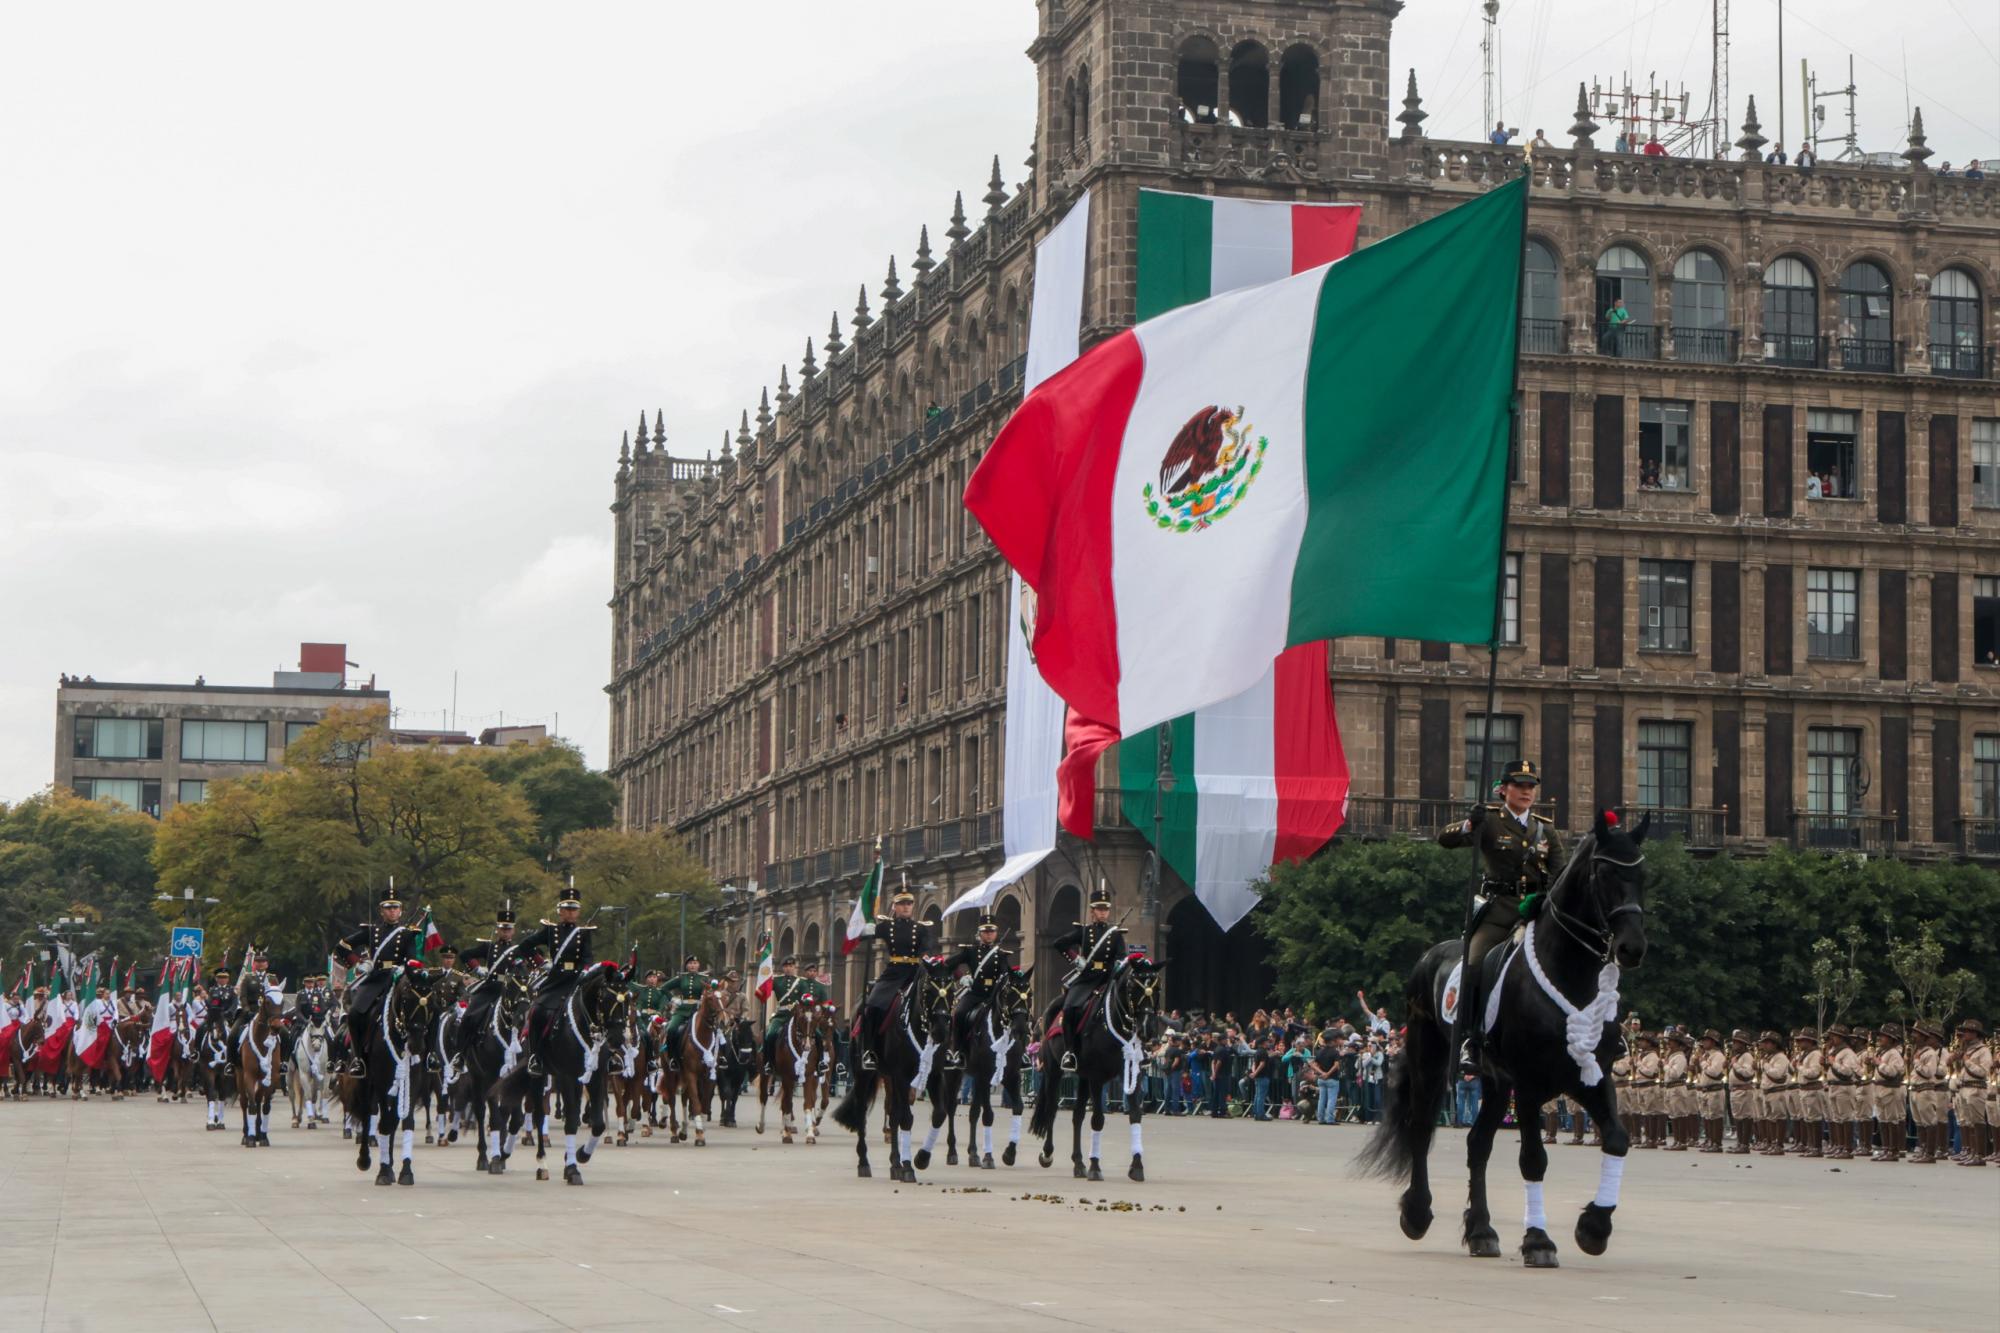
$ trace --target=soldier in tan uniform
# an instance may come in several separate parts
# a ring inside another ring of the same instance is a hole
[[[1957,1159],[1961,1165],[1973,1166],[1982,1165],[1994,1157],[1994,1129],[1988,1114],[1987,1096],[1993,1080],[1993,1061],[1991,1052],[1984,1042],[1984,1025],[1975,1018],[1966,1018],[1956,1029],[1958,1044],[1956,1052],[1957,1069],[1954,1105],[1960,1130],[1961,1150]]]
[[[1996,1030],[1988,1040],[1986,1047],[1989,1070],[1985,1091],[1986,1127],[1985,1142],[1987,1147],[1986,1164],[2000,1166],[2000,1023],[1995,1023]]]
[[[1851,1160],[1858,1145],[1866,1149],[1865,1109],[1863,1105],[1863,1068],[1860,1056],[1851,1045],[1851,1034],[1843,1024],[1835,1024],[1827,1030],[1824,1051],[1824,1068],[1827,1087],[1826,1095],[1833,1138],[1828,1156],[1840,1160]]]
[[[1656,1149],[1661,1147],[1658,1134],[1659,1110],[1658,1088],[1662,1066],[1655,1037],[1650,1033],[1641,1031],[1637,1037],[1637,1051],[1632,1064],[1631,1092],[1633,1113],[1629,1119],[1636,1125],[1637,1137],[1632,1146],[1641,1149]]]
[[[1736,1140],[1730,1151],[1735,1154],[1748,1154],[1751,1150],[1761,1109],[1757,1084],[1758,1061],[1747,1031],[1735,1028],[1731,1035],[1729,1046],[1730,1075],[1728,1099]]]
[[[1901,1160],[1907,1141],[1904,1109],[1906,1062],[1901,1046],[1902,1032],[1895,1024],[1886,1024],[1877,1030],[1879,1045],[1875,1060],[1875,1082],[1873,1106],[1877,1126],[1878,1150],[1871,1160],[1890,1162]]]
[[[1798,1119],[1801,1150],[1806,1157],[1817,1158],[1825,1156],[1824,1133],[1827,1109],[1824,1087],[1824,1062],[1818,1032],[1807,1026],[1795,1034],[1794,1074],[1795,1078],[1794,1113]]]
[[[1721,1048],[1721,1035],[1716,1029],[1708,1029],[1702,1034],[1692,1065],[1697,1111],[1705,1131],[1704,1140],[1699,1150],[1703,1153],[1719,1153],[1723,1151],[1723,1137],[1728,1089],[1728,1061]]]
[[[1760,1101],[1759,1127],[1762,1141],[1760,1149],[1765,1155],[1779,1156],[1785,1153],[1784,1135],[1791,1070],[1790,1060],[1785,1050],[1785,1039],[1778,1031],[1766,1030],[1759,1037],[1758,1073]]]
[[[1662,1084],[1663,1111],[1672,1134],[1671,1151],[1687,1151],[1696,1137],[1695,1095],[1690,1084],[1690,1057],[1694,1043],[1687,1033],[1677,1028],[1667,1033],[1668,1053],[1663,1061]]]
[[[1931,1164],[1946,1155],[1944,1138],[1948,1130],[1949,1095],[1947,1089],[1942,1029],[1930,1020],[1920,1020],[1910,1028],[1914,1050],[1910,1060],[1908,1085],[1911,1111],[1918,1139],[1917,1151],[1908,1158],[1914,1164]]]

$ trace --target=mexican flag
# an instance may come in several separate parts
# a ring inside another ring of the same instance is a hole
[[[108,1052],[115,1025],[109,1004],[98,997],[96,965],[92,963],[79,999],[81,1018],[73,1035],[73,1048],[79,1059],[91,1070],[99,1068]]]
[[[419,938],[418,954],[419,960],[428,964],[433,954],[444,946],[444,940],[442,935],[434,921],[432,911],[427,907],[417,930]]]
[[[75,1019],[70,1014],[63,998],[66,978],[60,967],[51,970],[50,993],[44,1004],[45,1032],[43,1040],[30,1063],[32,1069],[47,1074],[57,1074],[75,1027]]]
[[[760,999],[770,999],[774,985],[774,975],[771,941],[768,936],[764,940],[757,959],[755,992]]]
[[[850,954],[859,946],[862,930],[873,923],[883,872],[881,848],[878,841],[876,862],[871,870],[853,907],[842,944],[843,956]]]
[[[1005,426],[969,481],[964,501],[1038,598],[1032,646],[1041,673],[1078,713],[1125,736],[1245,692],[1287,647],[1351,634],[1485,643],[1493,631],[1526,199],[1520,180],[1333,263],[1173,309],[1100,344],[1036,389]]]
[[[148,1038],[147,1063],[149,1073],[156,1082],[163,1080],[167,1072],[174,1035],[171,1023],[171,1000],[175,977],[181,961],[171,959],[163,966],[157,987],[154,1010]]]
[[[5,1067],[9,1062],[9,1055],[21,1025],[27,1016],[24,1002],[32,993],[32,981],[33,963],[29,962],[8,1003],[0,1006],[0,1067]]]

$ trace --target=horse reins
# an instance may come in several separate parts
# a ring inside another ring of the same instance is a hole
[[[1599,852],[1597,834],[1593,832],[1580,842],[1547,898],[1547,911],[1563,931],[1585,947],[1595,952],[1601,961],[1609,961],[1612,952],[1613,922],[1620,915],[1630,913],[1643,917],[1644,906],[1636,902],[1622,903],[1606,911],[1599,908],[1601,925],[1593,925],[1563,908],[1561,900],[1563,893],[1577,877],[1576,870],[1588,851],[1589,862],[1594,866],[1601,863],[1630,869],[1642,864],[1645,858],[1641,853],[1631,860],[1622,860]],[[1594,892],[1591,897],[1593,905],[1598,905]]]

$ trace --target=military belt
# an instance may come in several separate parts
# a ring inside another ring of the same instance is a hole
[[[888,960],[890,964],[895,965],[914,964],[921,961],[919,957],[915,956],[891,955]]]

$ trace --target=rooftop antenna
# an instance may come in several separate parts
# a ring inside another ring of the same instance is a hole
[[[1500,119],[1496,106],[1496,70],[1495,51],[1499,0],[1483,0],[1483,19],[1484,31],[1481,44],[1483,67],[1483,107],[1482,138]]]
[[[1807,129],[1801,140],[1802,144],[1810,144],[1816,149],[1821,143],[1837,141],[1844,144],[1836,159],[1846,161],[1859,159],[1857,119],[1857,87],[1854,76],[1853,58],[1850,54],[1847,84],[1843,87],[1823,94],[1819,91],[1817,76],[1807,70],[1805,62],[1801,61],[1802,81]],[[1825,102],[1834,99],[1845,99],[1847,126],[1845,135],[1825,135],[1818,132],[1826,119]]]
[[[1729,157],[1731,126],[1729,85],[1729,0],[1712,0],[1712,88],[1710,110],[1712,122],[1710,127],[1711,157],[1720,160]]]
[[[1785,77],[1785,69],[1783,39],[1784,27],[1784,7],[1783,0],[1776,0],[1778,25],[1777,30],[1778,84],[1779,95],[1777,99],[1779,116],[1777,144],[1781,150],[1785,139],[1785,99],[1783,95],[1783,85]]]

